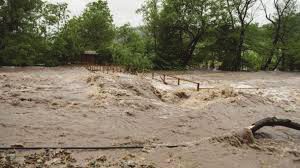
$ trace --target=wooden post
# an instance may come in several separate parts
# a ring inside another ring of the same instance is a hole
[[[178,85],[180,85],[180,78],[178,78]]]
[[[165,74],[162,76],[164,76],[163,81],[165,84]]]
[[[152,79],[154,79],[154,72],[152,72]]]
[[[201,90],[200,89],[200,83],[197,83],[197,91]]]

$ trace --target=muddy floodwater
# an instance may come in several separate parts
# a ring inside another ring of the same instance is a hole
[[[230,136],[233,132],[237,132],[242,129],[265,117],[274,117],[288,119],[300,123],[300,72],[226,72],[196,71],[178,72],[172,71],[156,72],[153,80],[151,73],[138,74],[91,72],[84,68],[72,67],[45,68],[41,67],[16,68],[11,67],[0,68],[0,147],[9,147],[13,145],[18,145],[26,147],[103,147],[142,146],[142,148],[97,150],[0,150],[0,167],[131,167],[166,168],[223,167],[237,168],[241,167],[282,168],[300,167],[300,131],[278,126],[274,127],[264,127],[255,134],[255,144],[244,144]],[[196,91],[198,85],[181,80],[179,86],[177,79],[166,77],[166,84],[162,83],[159,72],[200,83],[200,90]]]

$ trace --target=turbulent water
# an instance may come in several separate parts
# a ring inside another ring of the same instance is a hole
[[[165,72],[175,76],[199,82],[202,89],[198,92],[195,85],[184,81],[178,87],[176,79],[166,78],[167,85],[160,82],[158,76],[154,79],[148,74],[131,75],[122,73],[106,74],[99,72],[93,73],[81,68],[0,68],[0,75],[0,146],[5,147],[18,144],[28,147],[33,146],[103,146],[144,145],[144,149],[92,151],[83,150],[71,151],[26,151],[2,151],[0,166],[7,165],[26,167],[31,167],[35,165],[43,167],[60,167],[64,165],[73,165],[79,167],[127,167],[140,167],[144,166],[153,167],[295,167],[300,166],[300,131],[279,127],[261,129],[256,136],[256,145],[236,145],[235,139],[221,138],[250,125],[260,119],[274,116],[291,119],[300,122],[300,73],[262,72],[253,73],[205,72]],[[174,148],[163,147],[168,145],[178,146]]]

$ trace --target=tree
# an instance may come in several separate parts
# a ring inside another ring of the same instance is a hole
[[[274,56],[274,53],[278,52],[279,48],[278,44],[279,46],[280,41],[283,42],[284,37],[286,34],[284,28],[286,25],[288,17],[289,16],[294,13],[296,5],[296,0],[273,0],[273,4],[275,9],[275,12],[272,17],[271,14],[267,12],[267,8],[265,3],[261,0],[260,1],[264,10],[267,21],[268,20],[272,23],[273,27],[272,44],[272,49],[271,47],[270,53],[265,64],[262,68],[264,70],[268,70],[269,66],[271,63]],[[276,64],[273,69],[276,69],[282,59],[282,55],[278,60]]]
[[[154,44],[154,51],[156,54],[157,50],[158,41],[159,29],[159,21],[160,23],[159,16],[159,7],[160,9],[159,3],[161,3],[161,1],[159,0],[148,0],[150,1],[146,1],[146,2],[141,8],[137,10],[137,13],[142,13],[144,17],[144,21],[146,24],[145,26],[146,30],[152,35],[150,35],[153,40]]]
[[[230,21],[232,29],[239,32],[238,45],[237,43],[236,52],[235,56],[236,54],[235,62],[233,62],[234,66],[234,70],[239,71],[241,67],[242,55],[245,39],[245,34],[247,30],[248,26],[249,26],[253,19],[253,17],[248,18],[249,14],[249,10],[253,7],[256,2],[256,0],[226,0],[227,6],[227,10],[230,17]]]
[[[209,0],[165,0],[160,3],[162,3],[161,10],[159,13],[159,18],[157,15],[157,7],[154,5],[148,5],[149,9],[143,11],[153,11],[154,15],[148,15],[154,22],[146,22],[151,25],[153,25],[149,26],[155,29],[158,46],[157,50],[158,57],[153,61],[160,67],[167,67],[173,64],[173,66],[179,65],[185,67],[193,57],[197,44],[205,39],[205,35],[208,30],[215,25],[222,15],[223,10],[221,8],[223,3],[219,1]],[[148,4],[151,2],[155,4],[158,1],[150,1]]]
[[[284,36],[282,47],[282,52],[281,59],[282,60],[276,62],[278,65],[281,61],[281,65],[279,68],[282,70],[288,70],[292,71],[296,69],[300,70],[300,21],[300,13],[291,16],[290,15],[287,23],[286,24],[285,29],[286,34]]]
[[[113,59],[114,63],[118,64],[133,65],[137,68],[141,69],[150,68],[152,67],[152,63],[147,54],[145,51],[145,43],[139,29],[130,27],[130,24],[126,24],[116,29],[116,36],[113,47]]]
[[[82,41],[83,41],[79,31],[81,26],[78,17],[74,17],[71,19],[65,24],[60,33],[59,36],[61,38],[65,41],[65,49],[63,54],[64,56],[64,61],[67,62],[75,62],[79,60],[79,58],[80,52],[84,50],[83,44]]]
[[[49,29],[55,25],[63,22],[63,17],[67,17],[67,12],[66,10],[67,4],[50,4],[40,0],[1,0],[0,3],[0,48],[0,63],[7,65],[30,65],[44,63],[49,59],[53,59],[55,57],[49,57],[47,53],[50,53],[51,47],[55,40],[54,36],[56,36],[59,30],[54,31]]]
[[[82,16],[78,18],[79,23],[80,27],[79,32],[82,38],[83,42],[83,47],[86,49],[99,50],[97,49],[103,50],[110,46],[111,43],[114,37],[114,30],[113,23],[112,25],[113,20],[111,15],[106,1],[98,0],[98,1],[91,3],[87,5],[87,8],[82,15]]]

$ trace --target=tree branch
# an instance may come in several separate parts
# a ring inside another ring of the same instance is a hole
[[[265,126],[282,126],[298,130],[300,130],[300,124],[292,121],[288,119],[279,119],[275,117],[269,117],[258,121],[256,123],[252,124],[251,130],[253,134],[260,129]]]
[[[270,21],[273,25],[276,25],[275,21],[272,20],[270,16],[268,16],[267,9],[266,10],[266,5],[264,4],[262,0],[260,0],[261,4],[263,7],[265,13],[266,19]],[[275,0],[274,0],[274,4],[275,2]]]

